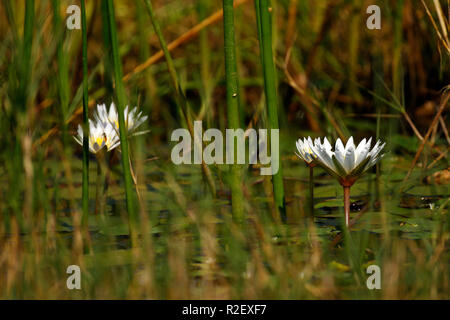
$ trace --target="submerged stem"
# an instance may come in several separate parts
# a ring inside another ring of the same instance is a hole
[[[105,178],[105,173],[106,165],[104,164],[105,158],[104,160],[104,155],[101,150],[100,152],[97,156],[97,171],[96,190],[95,213],[100,216],[103,217],[104,213],[104,207],[106,189]]]
[[[310,215],[313,219],[314,213],[314,168],[313,166],[309,166],[309,185],[310,209]]]
[[[345,186],[343,187],[344,191],[344,199],[345,217],[345,222],[347,227],[349,227],[350,213],[350,188],[349,186]]]

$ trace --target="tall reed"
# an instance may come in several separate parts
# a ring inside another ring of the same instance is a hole
[[[264,77],[264,84],[268,117],[269,129],[279,129],[278,116],[278,104],[276,88],[276,77],[272,47],[271,24],[271,13],[272,9],[269,5],[269,0],[255,0],[255,4],[258,27],[258,34],[261,52],[261,59]],[[279,169],[277,173],[273,175],[273,187],[275,204],[280,213],[281,217],[284,221],[286,220],[285,203],[282,169],[279,153],[271,154],[272,162],[279,162]]]
[[[234,23],[234,15],[233,0],[223,0],[224,37],[225,65],[226,79],[226,90],[227,116],[228,126],[232,129],[239,129],[239,90],[236,57],[235,32]],[[243,218],[243,197],[241,183],[241,170],[238,164],[236,164],[237,154],[237,147],[235,144],[234,157],[234,164],[231,165],[230,172],[230,182],[233,216],[237,221],[241,221]]]
[[[82,159],[83,163],[82,172],[82,225],[86,227],[89,213],[89,157],[89,136],[88,113],[88,77],[87,44],[87,34],[86,11],[85,0],[81,0],[81,11],[82,33],[82,62],[83,84],[83,133],[83,154]]]
[[[114,69],[115,87],[116,91],[118,115],[119,121],[119,132],[120,136],[123,173],[124,182],[125,186],[126,202],[129,220],[129,224],[131,240],[133,247],[137,241],[137,218],[134,195],[132,185],[132,181],[130,165],[129,150],[127,135],[127,131],[125,125],[124,110],[126,103],[126,96],[122,78],[123,78],[122,69],[119,55],[118,40],[115,18],[114,4],[112,0],[108,0],[107,3],[109,22],[110,37],[113,61]]]

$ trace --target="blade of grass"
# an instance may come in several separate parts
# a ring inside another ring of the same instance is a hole
[[[111,45],[114,69],[114,73],[119,123],[119,132],[120,136],[123,173],[123,177],[125,186],[126,204],[128,213],[130,233],[132,245],[136,245],[137,237],[136,231],[138,231],[136,210],[132,185],[132,180],[129,159],[129,151],[126,127],[125,126],[124,110],[126,103],[126,96],[122,78],[122,68],[119,55],[118,38],[115,19],[114,5],[113,0],[108,0],[107,4],[109,20],[109,25]]]
[[[86,20],[86,13],[85,0],[81,0],[81,5],[82,38],[82,61],[83,83],[83,152],[82,161],[83,161],[82,174],[82,225],[86,226],[89,213],[89,142],[89,136],[88,113],[88,77],[87,54],[87,33],[86,29],[87,25]]]
[[[272,48],[271,29],[271,18],[270,13],[269,0],[254,0],[259,2],[260,28],[259,39],[262,50],[262,64],[264,76],[264,84],[269,122],[269,129],[279,129],[278,118],[278,105],[276,89],[276,79]],[[275,203],[283,220],[286,221],[285,202],[282,169],[279,153],[271,154],[272,160],[279,163],[279,169],[277,173],[273,175],[273,186]]]
[[[226,85],[227,117],[228,125],[231,129],[238,129],[240,125],[239,118],[239,91],[237,67],[236,56],[235,31],[234,24],[234,15],[233,0],[223,0],[224,42]],[[237,145],[235,145],[234,158],[234,164],[231,165],[230,172],[230,182],[232,210],[233,217],[237,222],[241,222],[243,218],[243,196],[241,184],[241,170],[238,164],[236,164],[237,151]]]

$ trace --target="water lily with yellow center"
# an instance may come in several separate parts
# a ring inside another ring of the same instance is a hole
[[[386,144],[378,140],[371,150],[371,144],[372,138],[368,139],[364,139],[356,146],[352,137],[350,136],[345,147],[340,138],[336,140],[334,151],[331,145],[325,137],[323,144],[319,139],[315,139],[314,144],[310,144],[312,150],[315,157],[315,161],[323,167],[328,172],[337,179],[344,189],[345,222],[348,227],[349,224],[350,200],[350,188],[368,169],[374,165],[385,155],[380,153]]]
[[[95,154],[99,151],[106,146],[108,151],[110,151],[117,147],[120,143],[119,137],[113,127],[109,124],[104,127],[101,123],[93,121],[89,119],[89,150]],[[81,145],[83,145],[83,130],[81,125],[78,126],[77,135],[73,138]]]

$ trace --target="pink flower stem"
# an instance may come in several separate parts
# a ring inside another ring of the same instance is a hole
[[[349,227],[350,213],[350,186],[344,186],[344,199],[345,217],[345,222],[347,227]]]

